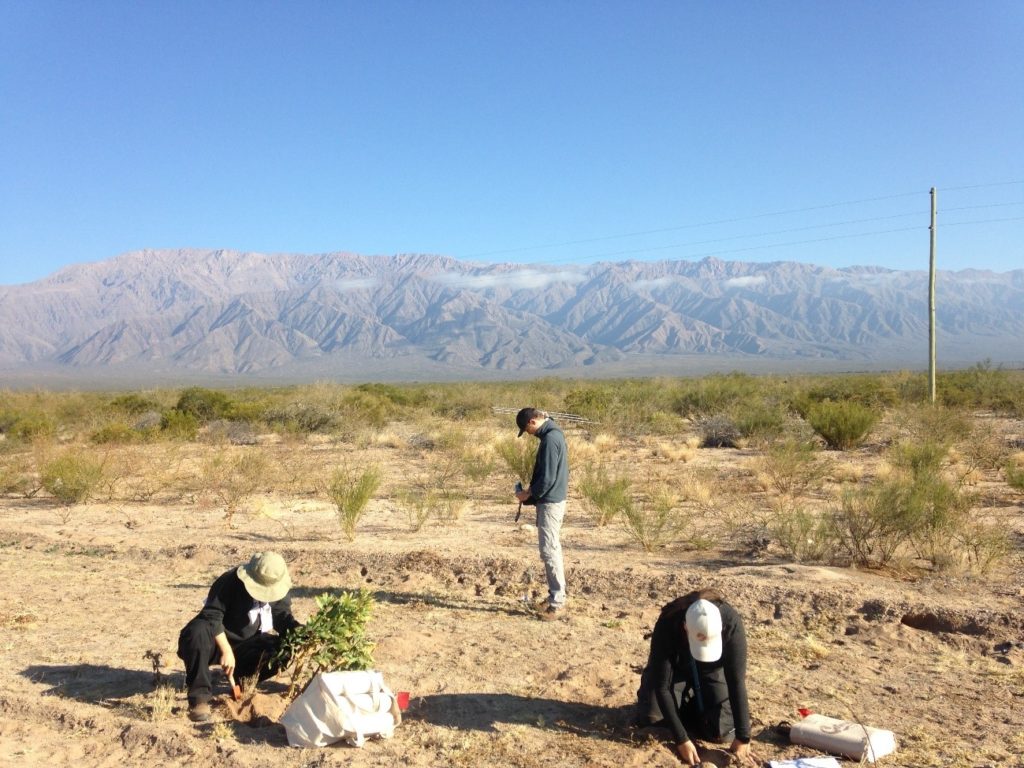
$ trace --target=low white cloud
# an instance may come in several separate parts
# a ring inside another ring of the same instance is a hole
[[[724,282],[725,288],[743,288],[752,287],[765,284],[768,279],[764,276],[752,276],[743,276],[729,279]]]
[[[378,286],[380,282],[377,278],[369,277],[355,277],[351,278],[340,278],[335,283],[336,289],[342,292],[374,288]]]
[[[484,290],[499,287],[514,289],[540,289],[557,282],[579,283],[586,279],[584,275],[570,271],[546,272],[535,270],[520,270],[520,271],[474,275],[455,273],[442,273],[433,277],[432,279],[448,286],[473,290]]]
[[[668,286],[675,282],[674,277],[665,276],[665,277],[637,280],[630,283],[631,287],[636,290],[652,290]]]

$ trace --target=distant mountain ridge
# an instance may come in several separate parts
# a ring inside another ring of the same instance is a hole
[[[927,274],[870,267],[834,269],[789,262],[761,264],[717,260],[601,263],[578,268],[466,263],[444,256],[407,254],[393,256],[265,254],[193,249],[136,251],[102,262],[70,266],[32,284],[0,287],[0,368],[21,370],[42,365],[82,371],[130,367],[226,374],[285,372],[297,365],[314,364],[327,373],[336,359],[349,368],[362,360],[385,372],[391,360],[413,370],[420,362],[434,370],[523,372],[628,365],[633,356],[671,360],[689,354],[738,359],[825,360],[919,365],[925,359],[927,335]],[[1002,273],[969,270],[939,273],[937,310],[940,351],[966,359],[1021,360],[1024,356],[1024,270]]]

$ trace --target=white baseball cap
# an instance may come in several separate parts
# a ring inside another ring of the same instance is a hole
[[[722,622],[721,613],[718,607],[708,600],[701,599],[696,601],[690,606],[685,615],[685,627],[692,656],[695,660],[703,662],[711,662],[718,661],[722,656]]]

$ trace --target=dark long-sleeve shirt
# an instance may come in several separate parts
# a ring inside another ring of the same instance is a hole
[[[689,737],[679,717],[671,689],[674,680],[687,679],[692,687],[694,667],[703,682],[717,668],[723,669],[738,739],[750,739],[750,714],[746,684],[746,668],[747,646],[743,623],[738,613],[725,602],[715,602],[722,615],[723,654],[719,661],[706,663],[693,660],[688,640],[683,629],[685,612],[659,619],[654,628],[651,643],[650,663],[654,693],[663,716],[678,742],[685,742]]]
[[[255,636],[260,630],[259,617],[254,621],[250,619],[250,612],[258,604],[245,588],[235,569],[231,569],[218,577],[211,587],[205,605],[196,618],[210,623],[214,637],[224,631],[230,643],[234,644]],[[270,603],[273,626],[280,636],[300,625],[291,612],[290,599],[287,595],[280,600]]]
[[[568,451],[564,435],[561,429],[550,418],[535,432],[540,442],[529,488],[531,496],[528,503],[535,504],[554,503],[565,501],[567,497],[569,472],[568,463]]]

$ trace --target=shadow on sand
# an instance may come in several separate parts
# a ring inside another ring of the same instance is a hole
[[[31,681],[49,686],[43,695],[52,695],[93,704],[103,704],[130,698],[139,694],[151,693],[155,687],[154,673],[150,670],[136,670],[93,664],[75,664],[71,665],[31,665],[19,673]],[[161,684],[180,689],[184,683],[184,675],[182,671],[161,674]]]

